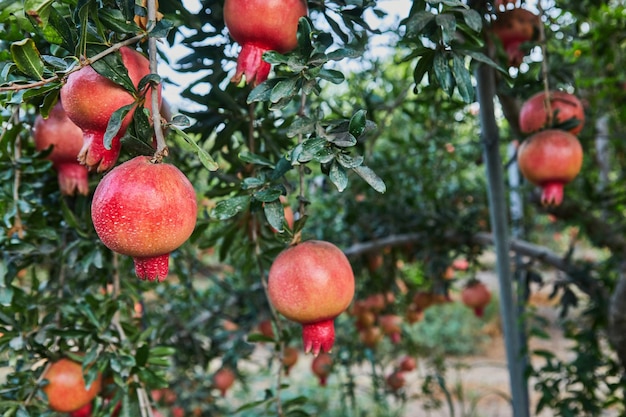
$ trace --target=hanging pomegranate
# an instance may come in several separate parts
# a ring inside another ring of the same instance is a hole
[[[258,85],[267,79],[272,65],[262,60],[263,53],[270,50],[274,50],[281,53],[289,52],[297,46],[297,31],[299,18],[307,15],[308,11],[306,2],[302,0],[226,0],[224,4],[224,21],[232,38],[242,46],[237,62],[237,69],[232,81],[238,84],[245,75],[245,82],[254,86]]]
[[[508,57],[508,65],[512,67],[519,67],[526,53],[521,47],[524,42],[528,42],[537,39],[539,31],[540,20],[539,17],[530,11],[522,8],[515,8],[495,13],[495,19],[492,23],[491,30],[500,41]]]
[[[63,358],[50,364],[43,376],[49,383],[42,388],[47,397],[50,409],[59,412],[72,413],[84,407],[94,399],[100,390],[102,378],[100,374],[91,384],[88,389],[85,382],[82,364],[67,358]]]
[[[222,397],[225,397],[227,392],[232,386],[235,382],[236,376],[233,370],[227,367],[221,367],[213,376],[213,383],[214,387],[218,389]]]
[[[524,102],[520,111],[519,120],[520,129],[523,133],[528,134],[533,133],[542,129],[553,128],[564,123],[571,123],[572,119],[578,123],[567,130],[572,134],[576,135],[581,132],[583,127],[585,118],[583,105],[577,97],[571,94],[560,91],[549,91],[550,102],[549,100],[552,117],[549,117],[546,102],[546,93],[542,91],[534,95]]]
[[[562,202],[564,185],[572,181],[578,174],[582,166],[583,154],[582,146],[576,137],[571,133],[561,130],[550,129],[538,132],[524,140],[518,149],[517,160],[520,171],[527,180],[543,189],[541,198],[542,204],[558,206]]]
[[[342,251],[334,245],[324,241],[310,240],[291,246],[280,253],[271,265],[268,278],[268,298],[277,311],[290,320],[302,324],[302,335],[305,353],[311,352],[317,356],[321,350],[329,352],[334,342],[334,319],[349,306],[354,295],[355,286],[353,273],[350,263]]]
[[[61,89],[61,98],[67,115],[83,132],[83,145],[77,159],[90,169],[96,168],[97,172],[103,172],[114,166],[121,150],[120,139],[124,134],[132,119],[132,111],[125,117],[117,134],[112,141],[110,149],[106,149],[104,143],[104,136],[111,116],[117,110],[136,101],[132,94],[124,88],[98,73],[90,65],[70,74],[66,82]],[[133,84],[137,87],[141,79],[150,73],[149,62],[141,53],[128,47],[121,47],[120,52],[122,61]],[[148,110],[151,106],[151,93],[149,89],[145,97],[144,105]]]
[[[121,254],[133,257],[136,275],[142,280],[161,281],[167,276],[169,253],[176,249],[186,241],[194,230],[197,211],[196,195],[193,187],[185,175],[175,166],[165,163],[153,163],[148,156],[138,156],[116,167],[104,176],[95,191],[92,203],[92,218],[95,230],[103,243],[110,249]]]
[[[77,157],[83,144],[83,131],[69,119],[60,101],[58,101],[49,113],[48,118],[44,119],[40,114],[36,117],[33,128],[33,136],[36,149],[41,151],[53,146],[52,151],[47,157],[52,163],[57,172],[59,187],[62,194],[72,196],[77,192],[85,196],[89,192],[87,168],[78,163]]]
[[[332,369],[333,361],[332,357],[327,353],[323,352],[314,358],[311,364],[311,368],[313,373],[317,376],[319,380],[319,384],[322,386],[326,386],[327,382],[327,379],[330,374]]]
[[[463,290],[461,294],[462,302],[468,307],[473,309],[476,316],[481,317],[483,316],[485,307],[488,305],[491,299],[491,293],[484,283],[475,280],[468,283],[468,284]]]

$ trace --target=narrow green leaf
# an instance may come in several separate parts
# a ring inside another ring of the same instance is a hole
[[[150,30],[149,35],[151,38],[166,38],[169,33],[174,27],[174,23],[167,19],[162,19],[157,21],[154,27]]]
[[[380,193],[386,193],[386,186],[383,180],[379,176],[375,174],[373,170],[366,166],[361,165],[352,169],[361,177],[375,190]]]
[[[282,233],[284,229],[283,226],[285,222],[284,209],[283,204],[277,199],[270,202],[265,202],[263,208],[265,216],[272,228],[281,233]]]
[[[347,169],[351,169],[355,168],[359,166],[363,163],[364,159],[361,155],[354,156],[354,157],[350,155],[342,153],[337,154],[337,160],[343,167]]]
[[[212,211],[210,215],[214,218],[218,220],[226,220],[234,216],[248,207],[250,200],[250,196],[237,196],[227,200],[223,200],[217,203],[215,207]]]
[[[461,13],[463,16],[464,20],[468,27],[476,32],[480,32],[482,29],[482,19],[480,14],[476,10],[472,9],[460,9]]]
[[[282,78],[273,78],[275,79],[270,79],[260,84],[253,89],[249,94],[246,101],[249,104],[256,102],[262,102],[269,101],[271,94],[272,90],[278,82],[284,79]]]
[[[278,200],[282,194],[284,189],[281,187],[270,187],[272,188],[267,188],[254,193],[253,196],[255,199],[264,203],[269,203],[274,201],[278,201]]]
[[[322,68],[318,74],[318,77],[334,84],[338,84],[342,83],[345,79],[345,77],[342,72],[335,70],[328,69]]]
[[[270,180],[276,180],[285,175],[288,171],[292,169],[292,163],[284,157],[281,157],[277,163],[273,171],[269,175]]]
[[[20,41],[12,43],[10,47],[12,58],[19,70],[26,75],[39,80],[43,80],[44,64],[36,45],[32,38],[27,38]]]
[[[463,57],[453,53],[452,58],[452,73],[455,79],[458,91],[465,103],[471,103],[474,98],[474,90],[470,73],[468,69],[465,66]]]
[[[196,154],[202,164],[206,168],[210,171],[216,171],[219,167],[219,166],[210,155],[202,148],[188,135],[183,131],[174,125],[170,125],[170,128],[177,133],[176,138],[181,140],[188,144]]]
[[[109,54],[91,64],[92,68],[101,75],[121,86],[133,94],[137,94],[137,89],[128,74],[126,67],[122,61],[120,52],[119,52]],[[93,56],[107,48],[105,45],[91,44],[87,44],[87,53],[89,57]]]
[[[435,15],[427,11],[420,11],[412,16],[406,23],[406,35],[410,37],[416,37],[421,35],[426,26],[430,23],[434,21]]]
[[[428,50],[418,61],[414,70],[413,76],[417,87],[422,81],[425,74],[432,68],[434,60],[435,54],[435,50]]]
[[[285,136],[292,138],[299,134],[305,134],[310,133],[314,130],[315,122],[311,119],[305,116],[298,116],[294,120],[288,128]]]
[[[268,159],[262,156],[245,151],[242,151],[238,156],[243,162],[248,163],[265,166],[272,168],[274,168],[274,164]]]
[[[117,32],[124,33],[133,33],[137,31],[138,27],[132,21],[125,18],[120,10],[111,8],[105,8],[107,7],[99,9],[98,14],[100,20],[107,28]]]
[[[440,52],[435,55],[433,66],[433,70],[435,74],[436,79],[442,89],[450,96],[452,95],[454,88],[454,81],[446,52]]]
[[[366,115],[368,111],[361,109],[354,114],[351,118],[349,124],[349,130],[350,134],[356,138],[358,138],[362,135],[366,128],[367,120]]]
[[[449,13],[444,13],[437,15],[435,20],[437,24],[441,27],[442,33],[442,39],[445,44],[449,44],[455,37],[456,31],[456,18],[453,14]]]
[[[331,163],[329,174],[328,174],[331,181],[337,188],[339,192],[344,191],[348,183],[348,179],[347,174],[344,168],[340,164],[335,161],[333,161],[332,165]]]
[[[283,99],[292,97],[296,94],[297,90],[298,77],[291,77],[280,81],[275,85],[271,92],[270,97],[270,102],[276,103]]]
[[[73,54],[76,49],[76,40],[78,37],[78,33],[75,27],[69,24],[65,17],[55,8],[51,6],[49,8],[48,23],[43,29],[44,37],[50,42],[61,46],[69,52]]]
[[[357,58],[361,56],[364,51],[350,48],[341,48],[336,50],[332,51],[327,54],[327,59],[330,60],[337,61],[341,60],[345,58]]]
[[[135,107],[136,103],[133,102],[120,108],[114,112],[108,122],[104,137],[103,142],[105,149],[110,150],[112,146],[113,139],[117,136],[122,125],[124,119],[131,110]]]

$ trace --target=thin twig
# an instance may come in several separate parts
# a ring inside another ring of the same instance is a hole
[[[156,142],[156,151],[154,156],[154,160],[161,162],[162,158],[167,156],[169,152],[165,140],[161,120],[159,97],[160,83],[153,83],[151,94],[151,105],[153,125]],[[158,76],[157,49],[157,39],[154,37],[148,37],[150,68],[150,72]],[[148,16],[148,28],[152,29],[156,23],[156,0],[148,0],[147,4]]]
[[[146,36],[145,34],[141,34],[115,44],[92,57],[87,57],[81,58],[80,62],[69,70],[62,74],[58,74],[46,79],[26,84],[20,84],[10,83],[8,86],[0,87],[0,92],[11,91],[16,91],[34,88],[43,86],[52,82],[59,81],[63,78],[67,77],[68,75],[81,69],[86,66],[88,66],[110,54],[115,52],[124,46],[126,46],[138,42]]]

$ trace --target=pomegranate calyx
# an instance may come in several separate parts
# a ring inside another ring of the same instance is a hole
[[[242,49],[237,60],[237,67],[235,75],[231,79],[231,81],[238,84],[241,80],[243,75],[245,77],[245,82],[253,86],[256,86],[267,80],[271,69],[271,65],[262,59],[264,51],[265,53],[269,49],[247,43],[242,45]]]
[[[302,323],[302,336],[305,354],[311,352],[314,356],[318,356],[321,351],[330,352],[334,343],[335,336],[334,323],[334,318],[311,323]]]
[[[97,172],[103,172],[108,170],[114,166],[120,153],[121,147],[120,137],[114,137],[111,143],[111,148],[107,149],[104,145],[104,132],[84,131],[84,141],[83,146],[78,156],[78,161],[82,164],[87,166],[90,171],[95,167]]]
[[[162,281],[167,277],[169,268],[169,253],[166,254],[152,257],[133,257],[137,277],[143,280],[163,282]]]
[[[70,162],[66,163],[58,163],[56,166],[58,173],[58,179],[60,190],[63,195],[73,196],[77,192],[82,195],[88,195],[89,191],[88,176],[88,172],[85,167],[76,162]]]
[[[556,206],[560,205],[563,199],[564,189],[563,190],[564,184],[560,182],[551,182],[543,185],[543,189],[541,197],[541,201],[542,205],[547,206]]]
[[[475,307],[474,309],[474,313],[476,317],[482,318],[484,314],[484,307],[480,306],[482,307]]]

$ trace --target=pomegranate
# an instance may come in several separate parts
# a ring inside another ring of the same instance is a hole
[[[406,320],[409,324],[413,324],[422,320],[423,320],[424,316],[424,312],[423,310],[418,308],[418,307],[415,303],[411,302],[407,307],[406,311],[405,312],[405,318]]]
[[[400,342],[401,338],[401,329],[402,317],[397,315],[391,314],[386,314],[378,317],[378,320],[383,333],[389,337],[391,341],[395,344]]]
[[[161,281],[167,276],[169,253],[176,249],[186,241],[194,230],[197,211],[196,195],[192,185],[182,172],[172,165],[165,163],[152,163],[150,157],[138,156],[116,167],[104,176],[95,191],[92,203],[92,218],[95,229],[102,242],[110,249],[121,254],[133,257],[136,275],[142,280]]]
[[[185,413],[183,408],[179,406],[174,406],[176,407],[172,407],[171,412],[172,417],[184,417]]]
[[[311,368],[313,373],[317,376],[319,380],[319,384],[322,386],[326,386],[327,382],[327,379],[331,372],[333,363],[333,359],[328,353],[322,352],[314,358],[311,364]]]
[[[263,53],[270,50],[274,50],[281,53],[289,52],[297,46],[297,31],[299,18],[307,15],[308,11],[305,0],[226,0],[224,4],[224,21],[232,38],[242,46],[237,62],[236,74],[231,78],[234,83],[239,83],[244,75],[246,83],[256,86],[267,79],[272,65],[262,60]]]
[[[62,358],[49,366],[42,377],[48,381],[48,385],[44,386],[43,390],[47,397],[49,406],[54,411],[67,413],[74,412],[84,407],[93,400],[100,390],[102,378],[100,374],[91,384],[87,389],[83,374],[82,364],[66,358]]]
[[[359,340],[367,347],[372,349],[382,340],[383,334],[379,326],[372,326],[359,330]]]
[[[361,312],[356,316],[356,320],[355,324],[357,329],[360,330],[374,325],[376,321],[376,315],[372,311],[366,310]]]
[[[34,123],[33,134],[36,149],[41,151],[52,146],[52,151],[47,157],[52,163],[58,174],[59,187],[62,194],[72,196],[77,192],[83,195],[87,195],[89,191],[87,169],[76,160],[81,149],[83,141],[83,131],[69,119],[60,101],[50,110],[48,118],[44,119],[41,115],[37,116]]]
[[[93,407],[91,401],[84,406],[75,411],[71,412],[68,417],[91,417],[92,415],[92,411]]]
[[[484,283],[475,280],[468,283],[468,285],[462,290],[461,297],[463,303],[468,307],[472,308],[477,317],[482,317],[484,313],[484,309],[489,303],[491,299],[491,293]]]
[[[289,346],[284,349],[282,357],[282,366],[285,371],[286,375],[289,375],[290,370],[297,362],[299,354],[297,349]]]
[[[517,159],[520,171],[527,180],[543,189],[541,199],[543,205],[558,205],[562,202],[564,185],[572,181],[578,174],[582,166],[583,152],[581,144],[573,134],[562,130],[551,129],[538,132],[523,141],[518,150]]]
[[[263,319],[257,326],[260,333],[266,337],[273,339],[275,338],[272,321],[269,319]]]
[[[491,30],[501,42],[508,56],[508,65],[512,67],[519,67],[526,52],[521,49],[521,43],[532,41],[538,37],[540,20],[539,17],[530,11],[522,8],[513,8],[495,14],[496,19],[493,21]]]
[[[334,318],[344,311],[350,304],[354,295],[355,284],[353,271],[347,258],[341,250],[331,243],[324,241],[311,240],[291,246],[280,253],[271,265],[268,278],[268,297],[274,308],[288,319],[302,324],[302,335],[305,353],[311,352],[316,356],[321,350],[329,352],[334,343]]]
[[[376,293],[368,296],[365,300],[365,307],[370,310],[376,313],[382,311],[385,307],[387,303],[387,299],[384,293]]]
[[[579,123],[568,130],[576,136],[582,130],[585,118],[583,105],[577,97],[571,94],[560,91],[549,91],[550,105],[553,117],[549,117],[546,106],[546,96],[545,92],[540,92],[534,95],[525,102],[520,110],[519,121],[520,128],[523,133],[530,134],[545,128],[550,128],[564,123],[573,119]]]
[[[398,391],[406,384],[406,380],[402,371],[396,370],[389,374],[386,379],[386,382],[390,389],[394,392]]]
[[[229,389],[231,388],[235,381],[236,376],[233,370],[227,367],[221,367],[213,376],[213,386],[219,390],[223,398]]]
[[[121,148],[120,139],[124,134],[132,119],[132,111],[125,117],[120,128],[111,145],[111,149],[106,149],[104,145],[104,136],[109,120],[114,112],[120,108],[135,102],[136,98],[124,88],[98,73],[90,66],[86,66],[70,74],[66,82],[61,89],[61,98],[67,115],[83,132],[83,145],[78,155],[78,160],[90,169],[96,168],[98,172],[103,172],[113,167],[119,155]],[[122,61],[127,70],[130,78],[137,87],[141,79],[150,73],[149,62],[141,53],[128,47],[121,47],[120,52]],[[151,91],[147,90],[144,103],[145,107],[149,109],[151,105]]]
[[[406,372],[409,372],[415,370],[417,366],[417,362],[414,357],[408,356],[404,356],[401,360],[399,366],[399,370]]]
[[[459,271],[465,271],[469,269],[469,265],[470,265],[467,259],[463,258],[458,258],[460,259],[455,259],[452,264],[452,268]]]

